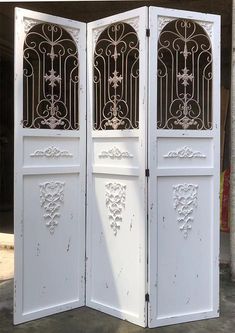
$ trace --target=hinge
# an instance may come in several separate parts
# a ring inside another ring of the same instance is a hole
[[[150,29],[148,29],[150,28],[146,29],[146,36],[149,37],[150,37]]]
[[[145,169],[145,176],[148,177],[150,176],[150,172],[149,169]]]
[[[149,294],[147,292],[145,295],[145,301],[148,302],[149,302]]]

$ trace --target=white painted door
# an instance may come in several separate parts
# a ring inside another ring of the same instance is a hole
[[[85,120],[86,102],[86,24],[17,8],[15,22],[15,276],[14,299],[14,320],[15,324],[84,305],[85,239],[85,193],[86,125]]]
[[[150,7],[150,26],[149,103],[149,166],[150,170],[149,187],[149,286],[150,299],[149,308],[149,327],[153,327],[219,316],[219,227],[219,142],[220,130],[219,126],[220,108],[220,16]]]
[[[147,40],[146,36],[147,20],[147,6],[88,24],[88,118],[87,134],[88,138],[87,153],[88,169],[87,188],[88,192],[87,203],[87,275],[86,304],[91,307],[143,326],[147,325],[145,296],[146,284],[146,247],[147,214],[145,169],[146,165],[147,87]]]

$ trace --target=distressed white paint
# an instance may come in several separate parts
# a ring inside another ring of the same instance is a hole
[[[219,173],[220,167],[219,153],[220,89],[220,16],[160,8],[150,7],[150,45],[149,82],[149,155],[148,159],[150,168],[149,189],[149,286],[150,300],[148,317],[150,327],[166,325],[218,316],[219,300]],[[211,37],[213,57],[213,130],[156,130],[157,102],[156,94],[157,90],[157,44],[159,31],[158,26],[159,17],[165,17],[167,22],[171,19],[183,18],[206,22],[211,31]],[[165,158],[170,151],[176,151],[188,145],[193,151],[200,152],[205,158]],[[191,213],[185,215],[185,211],[179,213],[180,205],[176,196],[176,190],[181,186],[185,186],[185,190],[182,196],[188,203],[187,208]],[[190,218],[183,229],[179,229],[188,218]],[[189,190],[189,184],[194,186],[195,192]]]
[[[139,9],[117,15],[94,22],[88,24],[88,126],[87,130],[88,136],[88,164],[87,249],[87,275],[86,304],[91,307],[142,326],[147,326],[145,295],[146,289],[146,240],[147,214],[145,168],[146,164],[146,151],[147,79],[147,39],[145,33],[147,26],[147,8],[139,8]],[[92,129],[93,97],[93,61],[94,43],[98,34],[110,24],[119,21],[123,21],[127,23],[138,22],[138,34],[140,46],[140,81],[139,106],[140,124],[139,129],[127,130],[107,130],[97,131]],[[116,202],[115,213],[110,208],[111,200]],[[109,158],[101,158],[103,151],[110,152]],[[115,159],[117,150],[125,154]]]
[[[86,42],[85,38],[86,32],[86,24],[17,8],[16,12],[15,31],[15,195],[15,276],[14,299],[14,323],[16,324],[84,305],[85,243],[85,149],[86,141],[85,108],[86,94],[86,56],[85,52]],[[77,31],[80,35],[78,46],[80,69],[80,100],[79,111],[81,127],[79,131],[41,129],[27,129],[22,127],[21,122],[23,115],[23,46],[25,36],[24,23],[25,17],[27,22],[48,22],[58,24]],[[56,151],[50,153],[49,148],[56,147]],[[51,199],[56,207],[48,206]],[[49,191],[52,197],[46,197]]]

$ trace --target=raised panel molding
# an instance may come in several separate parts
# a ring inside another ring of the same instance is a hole
[[[186,146],[183,147],[178,149],[174,151],[170,151],[165,155],[162,157],[167,158],[206,158],[206,155],[203,154],[199,151],[193,151],[190,147]]]
[[[192,184],[179,184],[173,186],[173,205],[179,216],[177,219],[178,224],[180,225],[179,229],[183,232],[184,236],[184,238],[188,238],[188,233],[192,228],[192,222],[194,221],[194,217],[192,215],[194,212],[194,208],[198,207],[197,206],[198,196],[198,185]]]
[[[110,225],[113,230],[115,237],[117,234],[117,232],[120,228],[120,222],[121,224],[123,218],[122,214],[125,207],[126,195],[126,185],[123,185],[119,183],[107,183],[105,186],[106,190],[105,194],[106,198],[106,206],[108,209],[109,214],[108,215],[110,223]]]
[[[127,151],[122,151],[118,148],[115,145],[114,147],[108,150],[105,150],[101,152],[98,156],[100,157],[98,158],[107,158],[116,159],[129,158],[133,158],[133,155]]]
[[[29,155],[32,157],[47,157],[51,158],[66,157],[70,157],[74,156],[66,150],[61,150],[53,145],[41,150],[36,150],[31,154]]]
[[[60,216],[60,211],[61,203],[63,203],[64,199],[64,190],[65,182],[55,181],[49,181],[51,182],[46,182],[39,184],[40,190],[40,197],[41,207],[43,207],[45,212],[43,216],[45,221],[46,226],[48,227],[51,234],[54,234],[55,228],[58,224],[58,219]]]

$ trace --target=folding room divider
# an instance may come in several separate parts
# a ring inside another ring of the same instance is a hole
[[[16,324],[85,305],[145,327],[153,327],[219,316],[219,205],[220,65],[220,16],[153,7],[143,7],[87,24],[17,8],[15,31],[15,267],[14,320]]]

